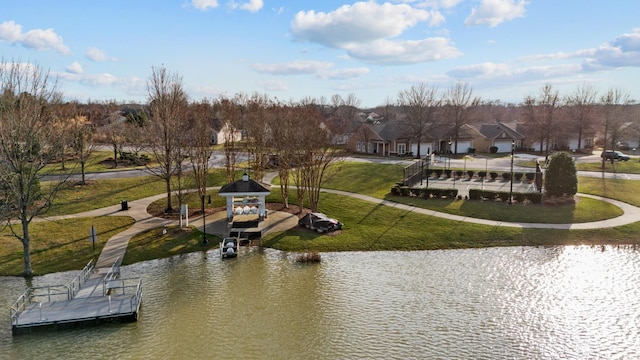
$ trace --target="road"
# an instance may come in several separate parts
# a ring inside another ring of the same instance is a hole
[[[462,169],[466,168],[473,169],[487,169],[491,171],[510,171],[511,162],[509,157],[493,158],[478,156],[474,157],[470,156],[458,159],[454,158],[449,159],[445,156],[435,156],[432,166],[448,166]],[[86,180],[98,180],[110,178],[120,178],[144,176],[150,174],[148,170],[144,169],[130,169],[126,170],[121,170],[87,173]],[[351,162],[364,162],[386,164],[410,165],[418,160],[412,158],[390,157],[359,157],[346,157],[344,161]],[[610,172],[588,171],[578,171],[578,176],[591,177],[598,177],[610,179],[640,180],[640,174],[630,174]],[[514,172],[530,172],[535,170],[530,167],[518,166],[518,160],[533,159],[537,159],[540,163],[544,163],[544,156],[537,156],[526,154],[521,154],[515,153]],[[209,162],[209,168],[220,168],[224,167],[225,159],[224,153],[219,151],[213,153]],[[590,163],[602,161],[598,154],[575,156],[574,159],[576,163]],[[53,180],[57,177],[45,176],[42,181]],[[246,161],[247,155],[241,155],[239,162]],[[639,161],[640,157],[633,155],[631,161]],[[79,179],[80,175],[73,175],[72,179]]]

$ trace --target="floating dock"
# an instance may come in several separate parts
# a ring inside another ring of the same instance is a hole
[[[100,274],[100,271],[94,271],[92,262],[89,262],[77,277],[68,285],[54,285],[28,288],[10,308],[12,331],[14,335],[28,333],[35,329],[70,327],[76,325],[96,324],[107,321],[137,321],[142,297],[142,287],[140,278],[120,279],[119,263],[117,259],[113,265],[106,273]]]

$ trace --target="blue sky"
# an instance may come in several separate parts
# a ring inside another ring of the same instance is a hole
[[[4,62],[13,61],[36,63],[58,78],[58,87],[68,99],[146,102],[146,82],[153,66],[162,66],[182,76],[185,88],[193,100],[259,92],[284,101],[355,94],[365,108],[396,100],[398,92],[421,82],[445,90],[457,81],[468,82],[477,97],[519,104],[526,95],[536,95],[545,83],[551,84],[565,96],[584,84],[593,85],[600,93],[615,87],[640,101],[640,0],[425,0],[372,1],[352,2],[328,0],[317,1],[223,0],[165,0],[159,1],[87,0],[0,0],[0,53]]]

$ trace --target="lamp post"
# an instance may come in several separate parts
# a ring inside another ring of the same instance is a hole
[[[422,186],[424,174],[424,160],[421,160],[420,167],[421,165],[420,178],[420,185]]]
[[[203,234],[202,245],[207,245],[208,243],[208,241],[206,237],[206,222],[205,203],[205,196],[203,193],[201,196],[201,208],[203,216]]]
[[[426,187],[428,190],[429,182],[429,178],[430,174],[429,170],[429,166],[431,159],[430,150],[428,150],[427,159],[427,164],[426,183]]]
[[[513,174],[514,154],[515,144],[515,140],[516,139],[512,140],[511,152],[511,156],[510,175],[510,191],[508,203],[510,206],[512,203],[513,183]]]
[[[448,144],[448,164],[449,162],[448,168],[450,171],[451,167],[451,162],[450,164],[451,158],[451,147],[452,143],[451,139],[449,139]]]

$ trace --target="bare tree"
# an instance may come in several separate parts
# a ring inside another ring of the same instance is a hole
[[[254,170],[253,178],[260,181],[264,175],[264,171],[267,163],[270,150],[270,145],[268,140],[271,136],[269,129],[264,122],[265,112],[271,101],[266,95],[254,94],[245,102],[244,126],[247,136],[247,145],[250,158],[250,168]]]
[[[613,150],[619,138],[619,133],[624,121],[626,106],[631,104],[631,100],[629,95],[624,93],[619,89],[614,89],[612,88],[602,95],[601,100],[601,124],[603,131],[603,146],[605,151],[608,145]],[[602,161],[602,169],[605,165],[605,159],[603,156]]]
[[[69,130],[71,141],[70,143],[74,158],[80,163],[81,177],[81,184],[86,184],[86,165],[88,160],[95,149],[97,144],[93,141],[94,131],[94,125],[88,120],[86,116],[76,116],[69,120]]]
[[[50,105],[59,101],[60,95],[56,91],[56,83],[50,81],[49,74],[36,65],[3,61],[0,65],[0,143],[0,216],[12,233],[23,244],[24,275],[30,277],[33,273],[31,259],[29,226],[34,217],[48,210],[52,200],[66,179],[62,178],[43,187],[40,182],[40,178],[47,173],[45,166],[51,162],[55,156],[51,143],[52,135],[51,125],[52,117]]]
[[[190,105],[190,121],[189,142],[188,147],[190,160],[196,185],[200,196],[202,197],[206,194],[208,171],[209,173],[209,160],[212,154],[211,141],[211,136],[213,132],[213,111],[210,104],[206,99],[198,103],[194,103]]]
[[[540,91],[538,98],[530,96],[525,98],[523,109],[523,116],[528,125],[532,129],[532,133],[539,137],[540,145],[540,152],[545,151],[545,161],[548,160],[550,146],[551,134],[554,134],[557,127],[557,113],[560,106],[560,97],[558,91],[554,90],[550,84],[546,84]]]
[[[323,185],[334,173],[338,171],[339,166],[330,166],[338,163],[342,154],[339,149],[332,146],[331,141],[331,133],[321,128],[320,124],[323,118],[315,105],[300,105],[296,118],[299,126],[296,127],[298,135],[295,145],[298,150],[300,160],[299,169],[299,173],[296,177],[300,182],[298,186],[299,191],[303,191],[307,196],[309,200],[309,205],[312,211],[317,211],[319,206],[321,189]]]
[[[66,171],[67,150],[70,145],[70,133],[69,128],[70,124],[68,120],[78,114],[79,110],[78,102],[68,102],[67,103],[57,104],[52,109],[52,114],[53,120],[52,125],[52,132],[53,136],[50,140],[58,155],[60,162],[60,167],[62,171]]]
[[[471,113],[477,108],[481,101],[480,97],[473,97],[473,90],[467,83],[461,82],[457,82],[456,84],[451,86],[447,92],[444,100],[445,110],[445,117],[453,126],[454,154],[458,154],[458,138],[460,128],[471,120]]]
[[[422,83],[418,85],[415,85],[408,89],[400,91],[398,95],[398,105],[402,108],[406,118],[406,122],[409,126],[413,135],[413,139],[417,144],[417,152],[416,157],[421,159],[421,143],[422,139],[428,136],[429,131],[436,121],[436,114],[441,103],[438,93],[438,88],[434,86],[428,87],[426,84]]]
[[[167,202],[166,212],[173,211],[171,198],[172,192],[172,178],[180,168],[176,162],[184,153],[180,139],[177,135],[184,131],[185,111],[188,101],[187,96],[183,88],[182,78],[178,74],[169,72],[163,67],[158,68],[153,67],[151,76],[147,83],[147,89],[150,112],[148,135],[148,142],[150,151],[158,165],[153,167],[147,165],[147,170],[152,174],[164,180],[166,186]]]
[[[100,116],[106,121],[105,125],[101,127],[104,140],[112,147],[114,163],[112,167],[117,168],[119,156],[122,151],[124,144],[127,139],[127,130],[126,118],[121,115],[116,103],[112,101],[113,102],[106,102],[100,105],[102,110]]]
[[[236,98],[232,99],[221,98],[214,104],[215,116],[218,120],[218,130],[223,132],[224,136],[225,173],[228,183],[235,181],[236,168],[239,152],[237,135],[240,131],[243,114],[243,109],[240,96],[236,96]]]
[[[593,128],[596,114],[596,102],[597,92],[593,86],[585,84],[577,88],[574,93],[568,96],[565,102],[568,108],[568,112],[569,114],[578,136],[578,141],[577,145],[578,149],[582,149],[582,139],[585,131]]]

